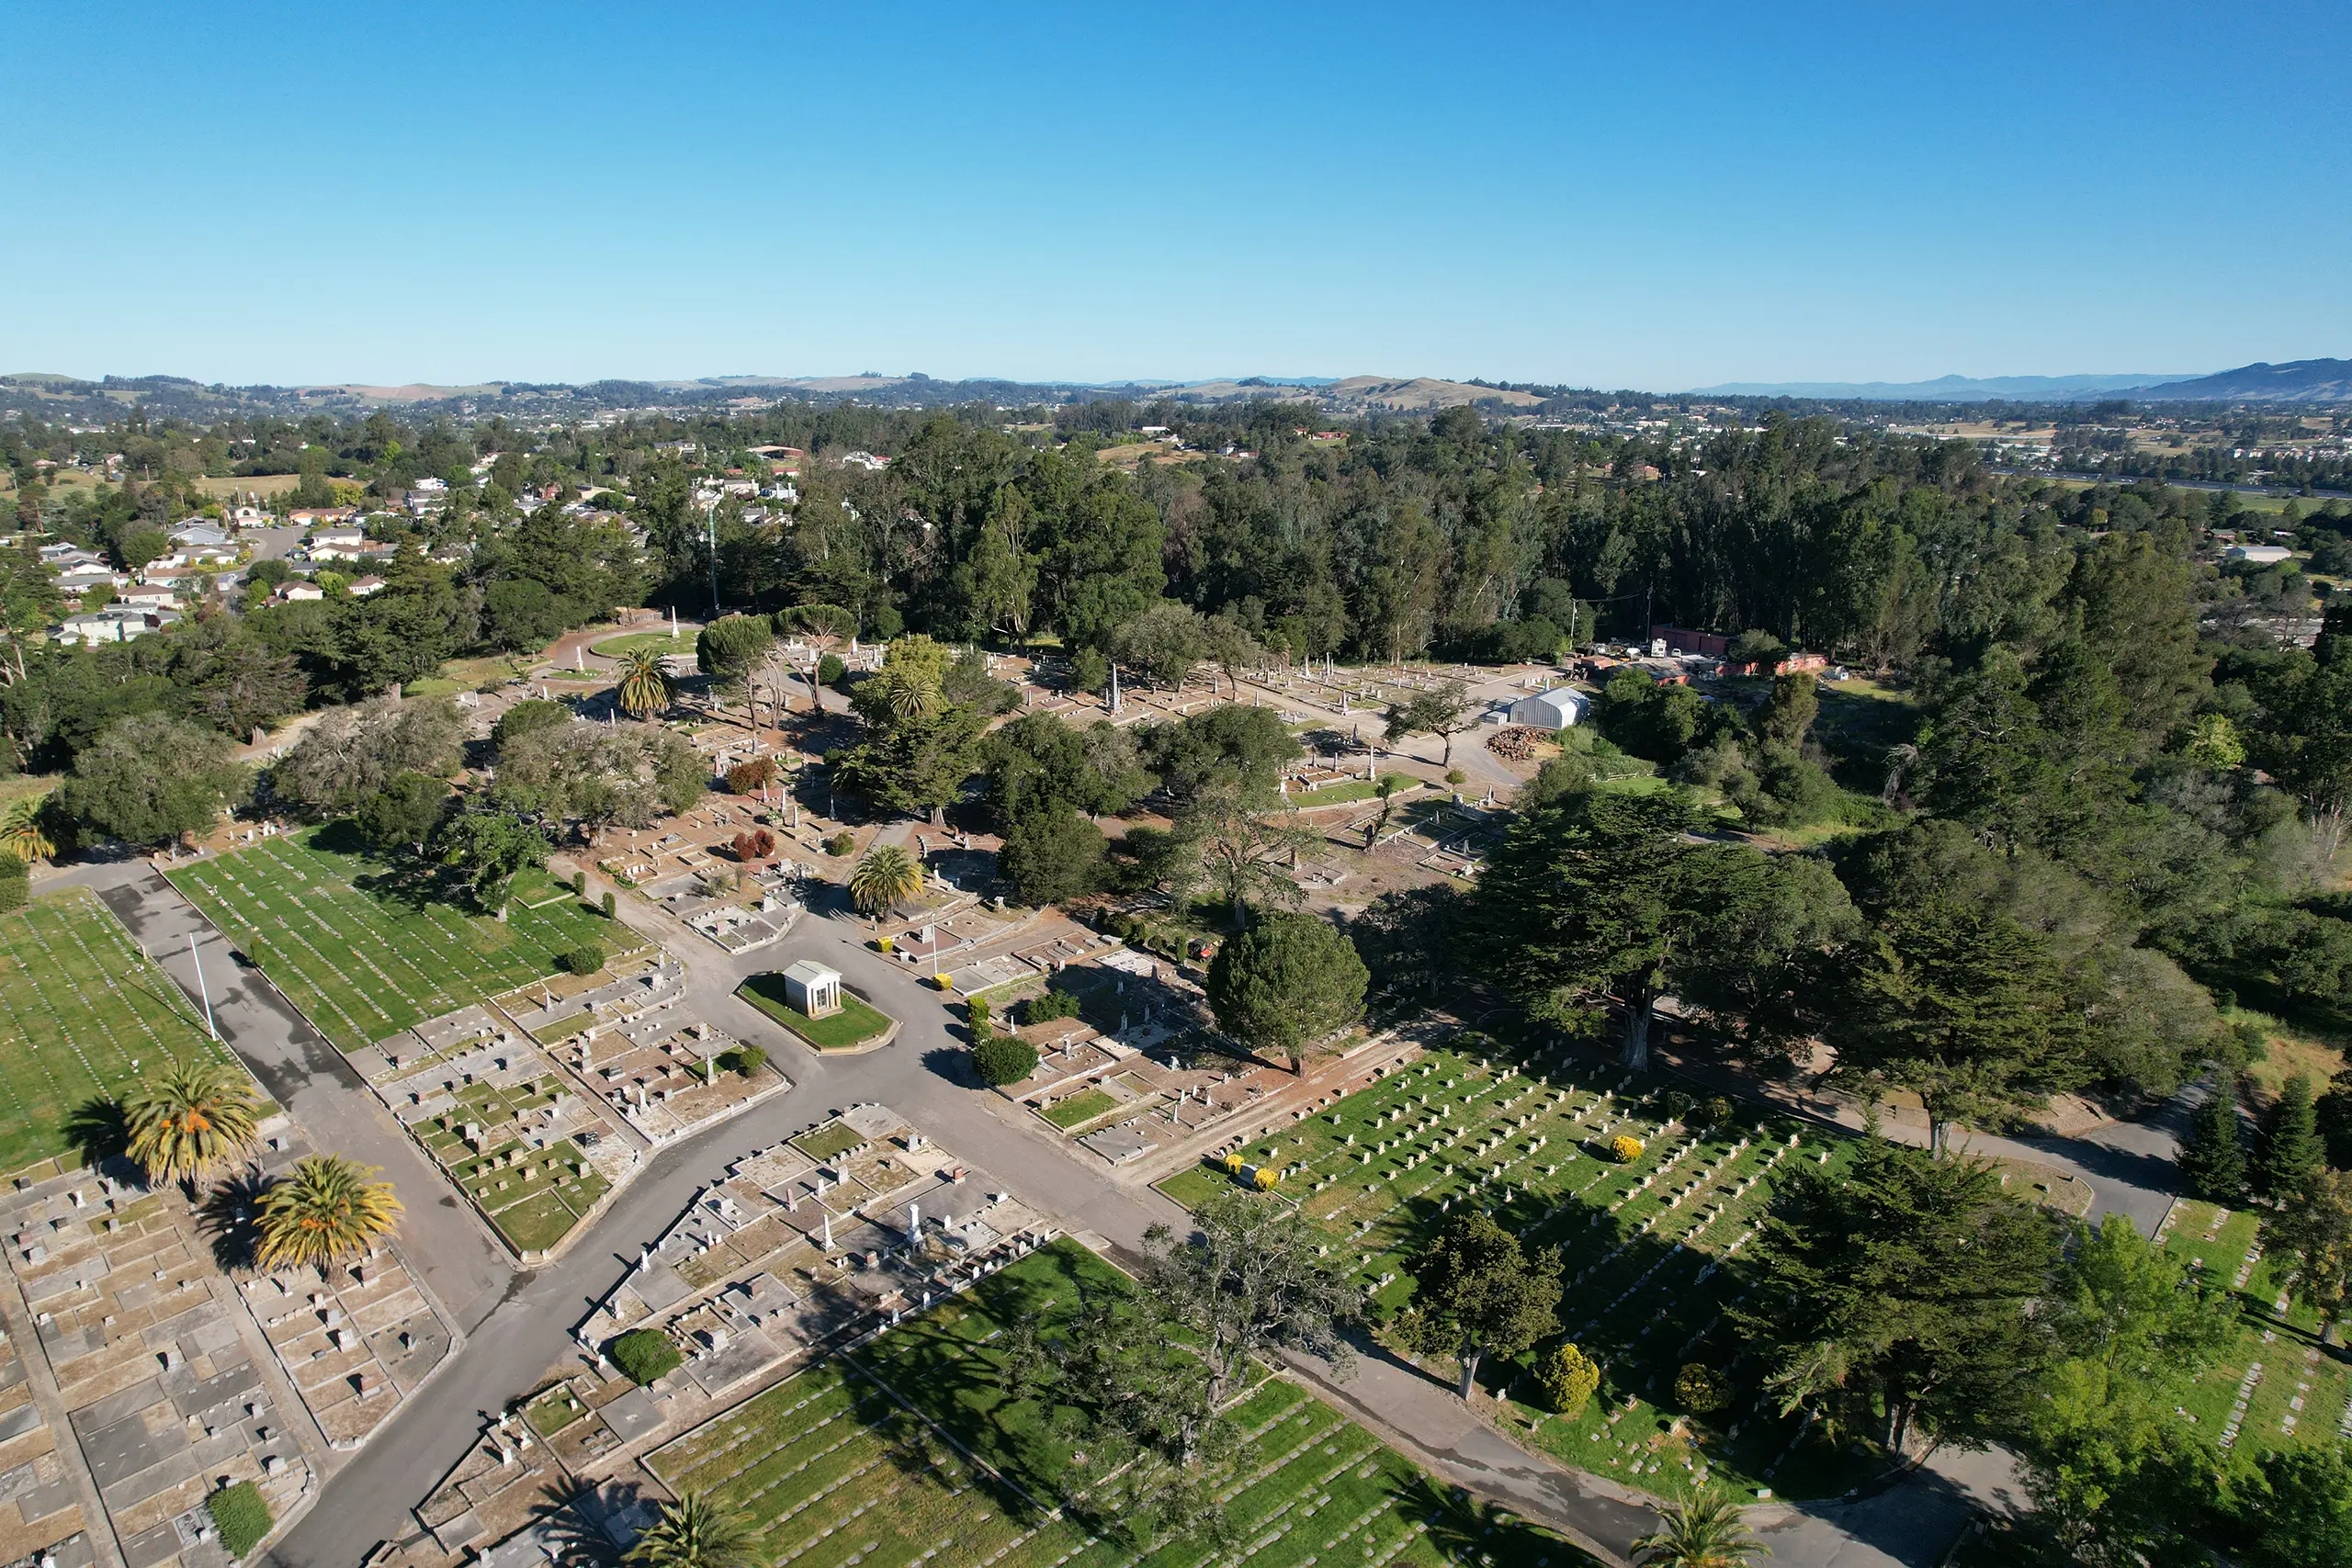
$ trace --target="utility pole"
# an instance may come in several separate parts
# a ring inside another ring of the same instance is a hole
[[[198,950],[196,934],[192,931],[189,937],[189,950],[204,1009],[209,1035],[216,1044],[220,1041]]]

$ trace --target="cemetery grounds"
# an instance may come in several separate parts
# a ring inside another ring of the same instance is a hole
[[[1365,1288],[1372,1317],[1391,1318],[1410,1301],[1406,1262],[1458,1203],[1478,1204],[1530,1247],[1555,1246],[1563,1253],[1562,1329],[1603,1371],[1600,1387],[1576,1418],[1552,1414],[1526,1368],[1487,1361],[1480,1377],[1513,1401],[1499,1416],[1512,1437],[1573,1465],[1662,1495],[1680,1495],[1696,1482],[1793,1498],[1835,1495],[1863,1477],[1863,1458],[1820,1439],[1803,1418],[1782,1418],[1751,1367],[1739,1363],[1725,1313],[1747,1290],[1734,1259],[1753,1239],[1778,1182],[1797,1169],[1850,1159],[1852,1142],[1741,1101],[1716,1126],[1685,1130],[1673,1112],[1700,1100],[1666,1077],[1579,1061],[1566,1052],[1520,1058],[1477,1036],[1464,1036],[1484,1055],[1437,1049],[1365,1089],[1238,1145],[1239,1173],[1204,1162],[1158,1184],[1189,1208],[1227,1185],[1250,1186],[1260,1168],[1282,1172],[1269,1201],[1293,1203],[1329,1235],[1329,1251]],[[1696,1360],[1726,1376],[1734,1392],[1728,1408],[1704,1415],[1679,1409],[1673,1392],[1678,1369]],[[1607,1147],[1621,1134],[1643,1142],[1637,1156],[1619,1164]]]
[[[2324,1446],[2352,1436],[2352,1373],[2321,1345],[2319,1314],[2287,1298],[2281,1273],[2259,1252],[2259,1214],[2185,1199],[2174,1204],[2159,1232],[2165,1245],[2179,1259],[2202,1272],[2209,1286],[2229,1288],[2232,1305],[2241,1313],[2236,1330],[2192,1385],[2193,1392],[2175,1416],[2226,1454],[2242,1450],[2248,1460],[2266,1450],[2305,1444]]]
[[[647,1457],[647,1465],[672,1492],[695,1491],[754,1520],[762,1560],[794,1568],[906,1568],[923,1562],[942,1568],[1206,1568],[1222,1559],[1260,1568],[1295,1568],[1321,1558],[1386,1567],[1589,1565],[1590,1559],[1558,1539],[1498,1514],[1473,1508],[1302,1388],[1275,1377],[1258,1382],[1223,1417],[1241,1428],[1237,1458],[1217,1495],[1229,1509],[1241,1542],[1228,1553],[1183,1539],[1148,1551],[1088,1528],[1081,1494],[1096,1478],[1052,1435],[1048,1413],[1004,1394],[994,1343],[1020,1318],[1074,1306],[1080,1280],[1108,1285],[1121,1277],[1074,1242],[1053,1243],[956,1298],[856,1348],[786,1380]],[[534,1405],[533,1421],[564,1423],[570,1412]]]
[[[526,1142],[521,1128],[564,1100],[563,1085],[551,1074],[520,1082],[502,1083],[484,1077],[460,1086],[447,1110],[409,1124],[410,1133],[518,1253],[552,1248],[590,1214],[611,1184],[568,1136],[539,1148]],[[467,1141],[469,1125],[481,1129],[479,1144]]]
[[[263,840],[244,849],[175,868],[169,878],[340,1050],[354,1051],[424,1021],[555,972],[555,954],[592,942],[604,946],[614,935],[614,925],[582,906],[545,872],[527,872],[515,882],[507,922],[474,914],[443,899],[413,897],[388,890],[398,872],[359,852],[348,823],[335,823]]]
[[[166,1059],[209,1054],[232,1062],[225,1049],[209,1041],[200,1016],[171,979],[141,953],[112,914],[87,890],[71,889],[36,898],[23,909],[0,917],[0,1171],[13,1171],[69,1148],[69,1118],[94,1100],[118,1094],[135,1078],[151,1074]]]

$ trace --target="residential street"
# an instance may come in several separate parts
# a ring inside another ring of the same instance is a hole
[[[377,1541],[413,1529],[409,1511],[478,1438],[485,1419],[530,1389],[571,1346],[571,1330],[693,1197],[744,1152],[774,1143],[855,1101],[884,1101],[1068,1230],[1116,1249],[1133,1249],[1152,1223],[1182,1224],[1182,1212],[1147,1187],[1121,1182],[964,1078],[965,1052],[937,996],[904,964],[867,951],[861,921],[813,909],[777,948],[730,958],[641,903],[624,901],[625,919],[686,959],[691,1003],[727,1032],[764,1045],[796,1087],[732,1121],[661,1149],[614,1205],[558,1263],[519,1271],[427,1166],[340,1058],[143,860],[77,868],[55,879],[94,886],[191,995],[198,993],[187,940],[192,931],[221,1034],[321,1145],[383,1167],[410,1200],[402,1248],[468,1337],[446,1369],[327,1483],[322,1501],[275,1549],[282,1568],[350,1568]],[[1530,1455],[1465,1410],[1446,1386],[1374,1352],[1360,1358],[1353,1378],[1334,1385],[1318,1367],[1299,1369],[1337,1401],[1447,1480],[1475,1488],[1618,1558],[1651,1523],[1650,1511],[1613,1483]],[[2004,1456],[1951,1454],[1904,1483],[1868,1500],[1758,1509],[1756,1521],[1781,1564],[1798,1568],[1928,1568],[1965,1522],[1972,1496],[1993,1500],[2012,1482]],[[821,1059],[731,993],[743,976],[800,957],[827,961],[905,1024],[892,1046],[864,1055]],[[2087,1139],[1984,1147],[2058,1164],[2091,1180],[2099,1203],[2151,1229],[2167,1204],[2169,1125],[2107,1127]]]

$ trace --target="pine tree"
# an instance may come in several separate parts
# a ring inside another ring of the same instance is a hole
[[[2246,1179],[2246,1162],[2241,1141],[2237,1075],[2225,1066],[2218,1070],[2212,1090],[2196,1111],[2179,1157],[2180,1168],[2191,1193],[2207,1201],[2224,1205],[2235,1204],[2242,1197]]]
[[[2310,1079],[2300,1073],[2287,1077],[2266,1122],[2261,1161],[2257,1174],[2261,1190],[2271,1197],[2284,1199],[2298,1193],[2324,1165]]]

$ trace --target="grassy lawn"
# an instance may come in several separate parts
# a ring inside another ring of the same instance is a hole
[[[843,1122],[836,1122],[794,1140],[795,1145],[814,1161],[826,1162],[860,1146],[869,1140]]]
[[[1489,1055],[1443,1050],[1321,1112],[1244,1145],[1242,1160],[1284,1173],[1267,1201],[1293,1204],[1329,1233],[1334,1254],[1367,1290],[1374,1316],[1393,1315],[1410,1300],[1406,1262],[1457,1204],[1480,1205],[1529,1244],[1556,1247],[1565,1258],[1563,1320],[1566,1337],[1603,1366],[1602,1389],[1573,1421],[1520,1402],[1542,1399],[1520,1364],[1484,1374],[1514,1395],[1512,1436],[1573,1464],[1657,1493],[1673,1494],[1701,1478],[1744,1490],[1768,1485],[1785,1497],[1832,1495],[1857,1479],[1845,1455],[1781,1418],[1747,1368],[1732,1371],[1736,1398],[1721,1416],[1680,1425],[1671,1390],[1677,1370],[1690,1360],[1730,1369],[1737,1348],[1718,1314],[1742,1289],[1736,1256],[1751,1239],[1778,1181],[1800,1166],[1847,1158],[1853,1145],[1742,1103],[1720,1124],[1694,1134],[1671,1122],[1670,1080],[1556,1057],[1533,1062],[1488,1045]],[[1161,1190],[1189,1206],[1235,1179],[1204,1165],[1163,1179]],[[1641,1139],[1642,1153],[1620,1165],[1603,1151],[1620,1133]]]
[[[1091,1089],[1057,1101],[1039,1112],[1046,1121],[1066,1132],[1105,1114],[1117,1108],[1121,1101],[1102,1089]]]
[[[470,911],[442,888],[405,886],[402,874],[358,851],[346,825],[329,824],[175,870],[170,878],[340,1048],[349,1051],[556,971],[555,953],[613,938],[612,924],[566,900],[510,909],[506,923]]]
[[[951,1568],[1196,1568],[1206,1561],[1200,1540],[1176,1540],[1142,1552],[1087,1506],[1093,1473],[1051,1434],[1051,1412],[1004,1393],[997,1340],[1020,1318],[1069,1312],[1081,1282],[1114,1288],[1120,1278],[1082,1248],[1066,1241],[1048,1247],[866,1346],[789,1379],[648,1456],[647,1464],[672,1490],[693,1489],[752,1517],[762,1560],[820,1568],[855,1562]],[[1445,1563],[1579,1566],[1591,1561],[1555,1537],[1463,1504],[1365,1431],[1295,1384],[1267,1378],[1224,1414],[1241,1437],[1220,1493],[1243,1543],[1228,1555],[1255,1568],[1296,1568],[1315,1561],[1434,1568]]]
[[[233,1059],[209,1040],[198,1010],[159,967],[147,960],[111,913],[88,890],[70,889],[36,899],[22,910],[0,916],[0,1172],[11,1171],[69,1149],[67,1121],[89,1101],[118,1093],[137,1077],[153,1072],[167,1059],[208,1053]]]
[[[514,1132],[558,1099],[560,1085],[550,1077],[528,1085],[503,1088],[484,1081],[467,1085],[458,1092],[456,1109],[415,1124],[412,1131],[453,1182],[519,1251],[544,1250],[559,1243],[593,1208],[610,1185],[569,1138],[557,1139],[543,1149],[531,1146]],[[468,1143],[462,1133],[470,1122],[481,1129],[479,1147]]]
[[[2321,1347],[2319,1316],[2310,1309],[2286,1301],[2280,1274],[2256,1248],[2259,1215],[2185,1199],[2173,1211],[2164,1241],[2169,1251],[2205,1272],[2211,1283],[2231,1287],[2241,1315],[2237,1331],[2212,1364],[2199,1375],[2179,1417],[2197,1436],[2249,1459],[2265,1450],[2305,1444],[2329,1445],[2352,1429],[2352,1371]]]
[[[1302,809],[1373,799],[1377,795],[1377,782],[1356,779],[1329,784],[1312,790],[1294,789],[1288,798],[1292,805]],[[1394,781],[1393,798],[1401,801],[1408,793],[1418,787],[1436,787],[1415,776],[1398,773],[1381,775]]]
[[[568,1385],[560,1385],[528,1402],[525,1409],[525,1417],[534,1431],[543,1438],[552,1437],[587,1414],[587,1408],[571,1392]]]
[[[695,628],[682,626],[679,634],[673,640],[665,626],[662,630],[620,634],[590,644],[590,652],[607,658],[616,658],[640,648],[656,647],[666,652],[674,652],[693,657],[696,645],[696,632]]]
[[[840,1011],[823,1019],[811,1019],[787,1003],[780,973],[771,972],[752,976],[741,985],[737,994],[820,1050],[850,1048],[876,1038],[890,1028],[892,1020],[844,989]]]

